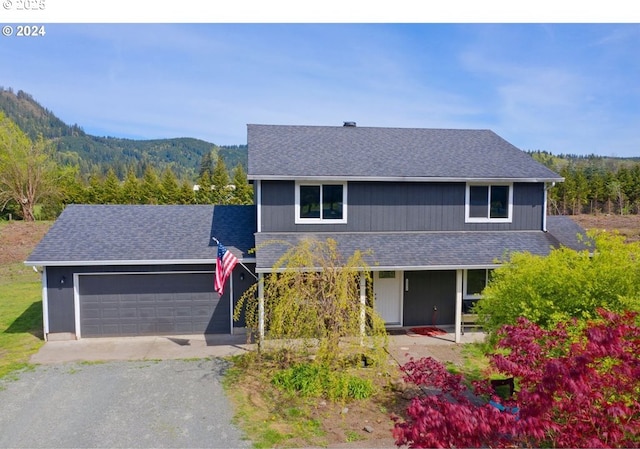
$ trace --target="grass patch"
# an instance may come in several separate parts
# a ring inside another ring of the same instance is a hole
[[[315,363],[305,362],[296,364],[289,368],[276,372],[271,380],[272,384],[285,391],[298,394],[305,398],[312,397],[325,397],[334,401],[338,400],[343,401],[350,399],[365,399],[371,396],[374,391],[373,383],[369,380],[348,373],[336,371],[325,365]]]
[[[359,441],[363,440],[364,438],[361,434],[357,432],[352,430],[348,430],[346,433],[346,441],[347,443]]]
[[[485,379],[490,375],[492,369],[489,362],[489,359],[486,355],[488,347],[485,343],[481,342],[479,343],[473,343],[465,344],[462,349],[462,353],[464,361],[461,371],[469,381],[477,381]]]
[[[42,322],[42,308],[40,275],[34,272],[30,267],[26,267],[20,263],[0,265],[0,378],[4,377],[13,372],[29,368],[29,358],[43,345]]]
[[[472,383],[475,381],[483,381],[499,379],[505,380],[505,375],[497,371],[491,366],[489,357],[486,355],[494,352],[487,343],[481,342],[476,343],[470,343],[463,346],[462,353],[464,360],[463,366],[448,364],[447,367],[448,371],[457,374],[463,374],[465,385],[471,390],[473,390]],[[504,399],[510,398],[510,387],[506,385],[493,386],[496,394]],[[517,390],[517,378],[515,381],[515,387]],[[498,350],[502,352],[507,352],[504,350]]]

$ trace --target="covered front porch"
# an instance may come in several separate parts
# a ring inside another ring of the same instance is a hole
[[[417,326],[452,326],[455,342],[461,342],[463,335],[463,318],[486,284],[490,270],[500,265],[498,261],[505,260],[510,252],[524,252],[545,256],[555,247],[562,245],[573,247],[577,245],[579,228],[567,217],[548,217],[547,230],[482,231],[410,232],[299,232],[272,233],[259,232],[255,235],[256,243],[256,272],[260,279],[273,272],[273,266],[288,249],[307,239],[324,240],[333,239],[345,258],[357,251],[366,252],[365,260],[373,275],[373,301],[375,309],[384,320],[388,329]],[[371,295],[367,285],[361,283],[360,301],[364,306]],[[259,288],[258,297],[260,304],[264,304],[264,298]],[[264,331],[264,321],[261,320],[261,335]]]
[[[451,331],[455,343],[460,343],[465,332],[464,326],[472,305],[478,298],[488,279],[490,267],[475,267],[470,269],[462,268],[443,270],[438,269],[406,270],[382,270],[373,272],[373,294],[374,308],[384,321],[388,329],[408,329],[428,326]]]

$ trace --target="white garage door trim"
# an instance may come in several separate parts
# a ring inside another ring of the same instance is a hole
[[[164,275],[187,274],[211,274],[212,278],[212,292],[213,290],[213,279],[214,271],[210,270],[200,271],[160,271],[156,272],[140,271],[114,272],[97,272],[73,273],[74,316],[76,333],[76,339],[82,338],[81,320],[80,311],[80,295],[79,290],[80,278],[83,276],[103,276],[126,275]],[[234,296],[233,289],[233,276],[229,276],[229,281],[230,321],[229,325],[230,333],[233,334],[233,300]]]

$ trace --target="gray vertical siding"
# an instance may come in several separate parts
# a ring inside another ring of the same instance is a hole
[[[49,333],[75,333],[74,297],[73,282],[73,269],[68,267],[47,267],[47,294],[49,321]],[[64,277],[65,281],[62,285],[60,280]]]
[[[263,226],[267,224],[267,228],[262,227],[262,231],[278,231],[291,229],[294,223],[294,215],[295,193],[293,182],[279,181],[261,181],[261,189],[262,207],[261,209]]]
[[[513,198],[513,223],[465,223],[465,183],[426,183],[350,182],[348,186],[348,224],[295,224],[294,207],[295,183],[291,181],[262,181],[262,232],[367,232],[404,231],[469,231],[492,230],[541,230],[544,198],[544,183],[515,183]]]

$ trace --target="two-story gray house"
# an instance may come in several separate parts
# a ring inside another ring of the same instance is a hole
[[[269,273],[274,263],[286,249],[286,245],[262,245],[270,241],[294,243],[304,238],[333,238],[347,256],[357,249],[374,251],[371,262],[376,309],[388,326],[455,325],[457,341],[460,337],[462,314],[485,286],[491,269],[511,251],[524,251],[544,255],[559,245],[578,247],[577,234],[582,230],[567,217],[546,217],[547,191],[562,178],[489,130],[417,129],[357,127],[354,122],[345,122],[344,126],[290,126],[248,125],[249,166],[248,175],[254,183],[256,195],[257,234],[256,271],[260,274]]]
[[[343,126],[296,126],[248,125],[248,175],[255,189],[255,206],[167,206],[77,205],[67,207],[25,263],[41,270],[45,337],[77,338],[107,336],[212,333],[232,333],[244,324],[232,321],[233,304],[256,278],[267,275],[286,247],[262,244],[273,240],[294,243],[304,238],[334,238],[346,256],[357,249],[372,250],[373,289],[376,309],[389,326],[455,325],[457,341],[460,337],[462,314],[486,284],[490,270],[512,250],[544,255],[559,245],[580,248],[577,235],[582,230],[567,217],[546,217],[547,191],[562,178],[489,130],[417,129],[359,127],[349,121]],[[212,238],[218,239],[243,263],[236,266],[222,297],[213,290],[217,246]]]

